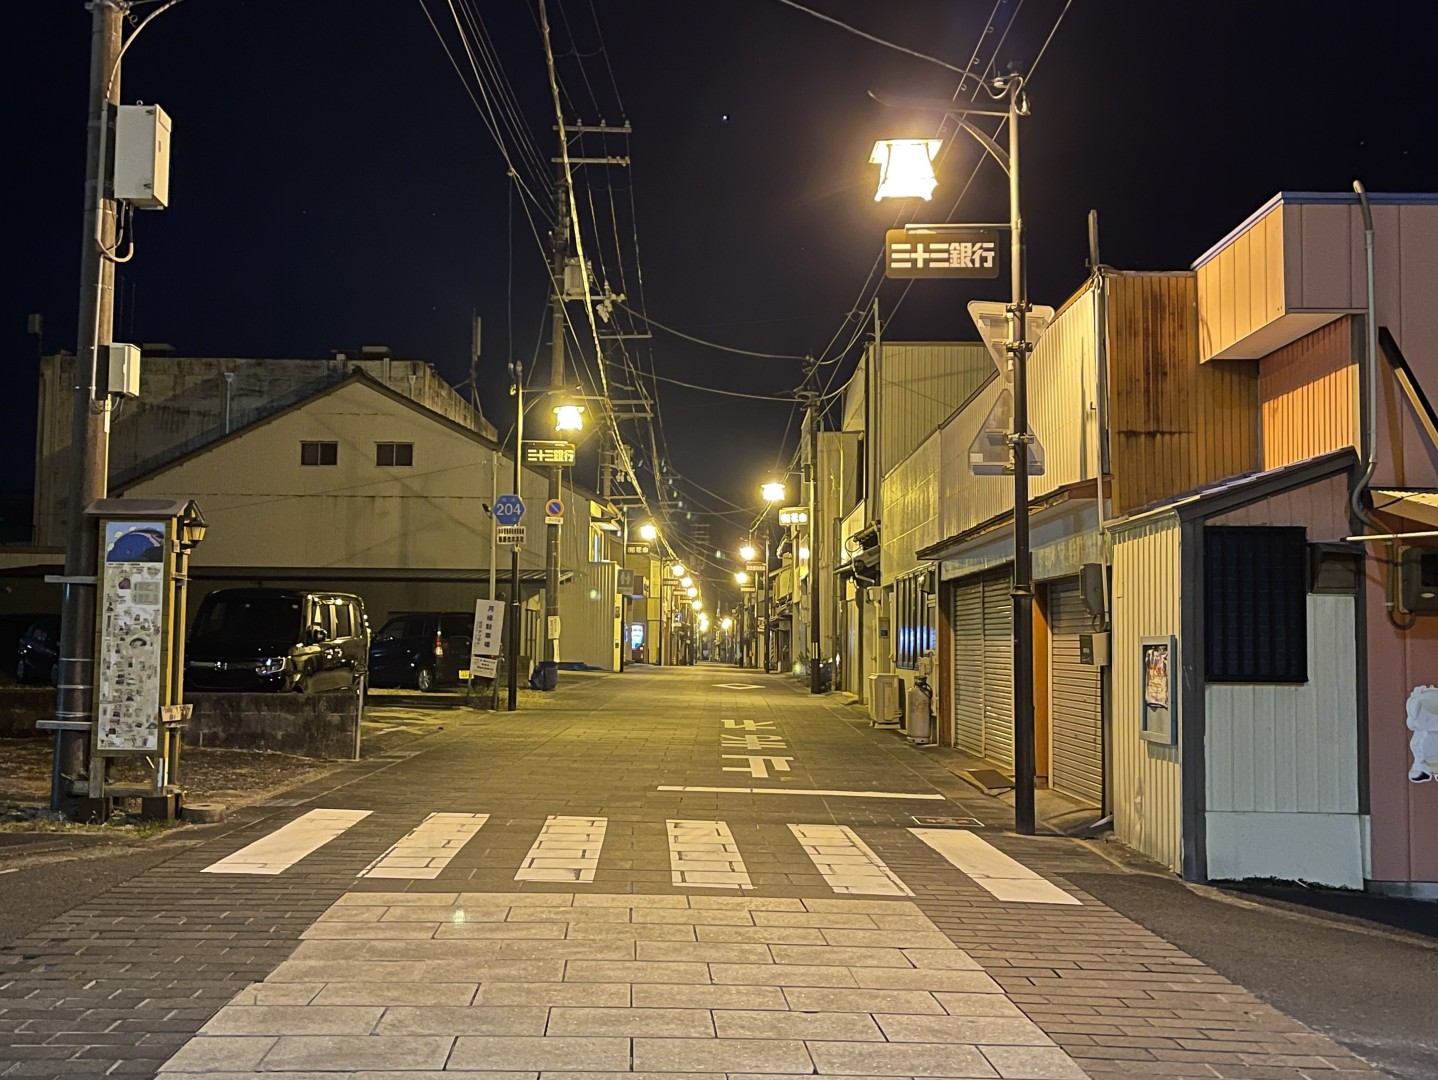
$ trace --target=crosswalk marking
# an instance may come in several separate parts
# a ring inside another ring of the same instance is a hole
[[[790,825],[788,827],[825,880],[836,893],[852,894],[912,896],[911,890],[891,871],[850,827],[837,825]]]
[[[341,835],[354,824],[371,814],[369,810],[315,809],[230,855],[204,868],[203,872],[227,874],[276,875]]]
[[[550,815],[514,877],[516,881],[542,881],[593,882],[606,832],[607,818],[598,817],[556,816]]]
[[[727,823],[721,821],[681,820],[670,819],[666,821],[673,885],[719,888],[753,889],[752,884],[737,845]]]
[[[490,815],[465,813],[431,813],[424,820],[360,873],[359,877],[406,879],[435,879],[487,821]]]
[[[912,833],[998,900],[1014,902],[1068,905],[1081,905],[1081,901],[1002,852],[972,832],[964,830],[911,828]]]

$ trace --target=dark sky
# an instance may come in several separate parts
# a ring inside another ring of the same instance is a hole
[[[308,356],[373,342],[436,364],[453,383],[466,377],[472,310],[484,316],[483,401],[502,431],[511,419],[503,364],[535,355],[545,303],[545,268],[495,148],[416,0],[187,0],[155,21],[125,58],[124,101],[160,102],[175,121],[171,208],[138,216],[136,259],[124,271],[119,340],[171,342],[181,355]],[[872,141],[933,127],[867,100],[865,91],[950,96],[955,73],[861,39],[774,0],[548,0],[570,119],[632,122],[632,170],[602,170],[600,228],[610,230],[605,184],[614,185],[631,302],[637,298],[633,236],[637,232],[648,315],[691,334],[762,352],[820,355],[845,324],[896,210],[873,202]],[[1058,304],[1084,280],[1087,210],[1100,210],[1104,261],[1123,268],[1181,269],[1277,190],[1346,190],[1358,176],[1374,191],[1436,188],[1430,53],[1418,4],[1324,0],[1074,0],[1031,85],[1032,116],[1024,128],[1023,181],[1034,301]],[[5,430],[14,487],[26,486],[33,449],[34,343],[24,335],[26,313],[44,313],[46,349],[74,348],[89,20],[82,0],[15,4],[0,52],[10,105],[8,278],[0,324],[10,372]],[[977,48],[981,66],[996,60],[1028,69],[1065,0],[963,0],[809,0],[809,5],[866,31],[963,67]],[[660,399],[673,469],[733,501],[753,505],[757,481],[781,457],[788,405],[719,397],[665,385]],[[552,154],[554,118],[533,0],[476,3],[543,158]],[[662,376],[754,394],[778,394],[798,384],[799,364],[717,353],[658,332],[633,350]],[[1003,284],[921,283],[909,292],[887,332],[892,339],[973,338],[963,303],[1004,293]],[[1005,180],[986,163],[952,220],[1005,217]],[[969,140],[946,159],[937,196],[917,217],[942,221],[978,157]],[[456,48],[448,0],[424,0]],[[886,311],[900,298],[902,282],[881,288]],[[718,504],[692,488],[689,503]]]

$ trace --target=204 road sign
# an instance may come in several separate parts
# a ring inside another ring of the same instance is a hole
[[[506,494],[499,497],[493,505],[493,515],[496,521],[502,526],[517,526],[525,514],[526,508],[524,502],[517,494]]]

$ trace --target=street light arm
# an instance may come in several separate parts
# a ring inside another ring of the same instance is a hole
[[[1007,175],[1011,168],[1009,154],[990,136],[966,118],[970,115],[976,115],[1008,118],[1009,110],[978,107],[956,107],[953,103],[938,99],[926,99],[888,96],[868,91],[870,97],[882,105],[920,111],[941,112],[974,138],[997,162]]]

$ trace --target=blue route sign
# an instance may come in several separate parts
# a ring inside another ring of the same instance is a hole
[[[515,494],[506,494],[499,497],[493,505],[493,516],[499,524],[507,526],[517,525],[524,515],[526,508],[521,498]]]

